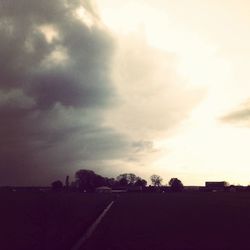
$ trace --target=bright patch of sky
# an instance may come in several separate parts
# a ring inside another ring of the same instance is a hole
[[[161,150],[161,155],[147,164],[151,165],[150,170],[162,175],[166,180],[172,177],[180,177],[185,184],[202,184],[207,180],[225,180],[233,183],[250,184],[250,158],[248,152],[250,145],[250,129],[224,123],[219,119],[250,97],[250,77],[249,73],[250,59],[250,35],[249,30],[250,18],[249,13],[250,5],[248,1],[224,0],[220,1],[210,0],[205,1],[191,0],[184,1],[178,0],[174,1],[158,0],[139,1],[107,0],[96,0],[97,6],[102,19],[118,41],[135,33],[144,39],[148,45],[161,51],[173,54],[176,58],[175,66],[178,76],[183,79],[190,88],[197,87],[204,90],[205,94],[202,100],[194,108],[182,123],[175,128],[174,132],[161,137],[155,136],[153,145]],[[165,101],[161,99],[163,107]],[[181,80],[176,84],[182,84]]]

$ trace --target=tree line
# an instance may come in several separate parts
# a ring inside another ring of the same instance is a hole
[[[153,174],[150,178],[151,184],[147,187],[147,181],[144,179],[132,173],[124,173],[119,175],[115,178],[104,177],[100,175],[95,173],[94,171],[85,169],[80,169],[75,174],[75,180],[69,184],[69,178],[67,175],[64,186],[61,180],[54,181],[51,185],[53,190],[62,190],[60,189],[77,190],[83,192],[90,192],[94,191],[98,187],[105,186],[109,187],[113,189],[128,188],[133,188],[140,187],[142,191],[142,189],[151,188],[158,189],[163,186],[163,179],[159,175]],[[177,178],[171,178],[168,184],[172,191],[182,191],[184,187],[181,181]]]

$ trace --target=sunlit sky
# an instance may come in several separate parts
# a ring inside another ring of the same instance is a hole
[[[185,88],[189,88],[199,93],[200,98],[181,122],[169,130],[166,125],[166,131],[159,136],[151,136],[155,147],[160,153],[153,159],[145,159],[144,164],[149,166],[138,171],[148,177],[152,171],[159,174],[166,180],[174,176],[180,178],[186,184],[202,184],[207,180],[224,180],[236,184],[250,184],[250,130],[246,124],[222,121],[222,117],[226,116],[248,100],[250,93],[249,73],[250,59],[250,34],[249,30],[250,20],[249,12],[250,6],[249,1],[223,0],[219,1],[211,0],[144,0],[126,0],[95,0],[99,13],[103,21],[117,41],[124,41],[128,43],[133,39],[141,38],[141,42],[163,53],[167,53],[175,57],[173,67],[180,81],[176,84],[185,84]],[[168,116],[168,111],[164,114],[164,104],[169,101],[160,97],[160,102],[155,111],[162,108],[161,115]],[[165,78],[163,70],[150,84],[156,84],[159,77]],[[142,123],[135,128],[140,131],[144,129]],[[154,98],[158,98],[161,93],[154,93]],[[159,87],[158,92],[169,90]],[[134,49],[135,54],[137,49],[138,42]],[[151,87],[145,83],[145,89]],[[162,123],[159,118],[155,123]],[[168,75],[166,71],[166,85]],[[122,46],[127,46],[122,42]]]
[[[115,177],[123,173],[133,173],[148,180],[152,174],[158,174],[164,179],[163,184],[167,184],[172,177],[177,177],[186,185],[203,185],[205,181],[226,181],[232,184],[250,185],[250,159],[249,155],[250,141],[250,29],[250,2],[246,0],[173,0],[45,0],[41,1],[19,0],[14,5],[12,1],[0,1],[0,51],[2,62],[0,69],[0,136],[0,185],[48,185],[56,179],[64,180],[68,174],[73,182],[75,172],[80,169],[89,169],[104,176]]]

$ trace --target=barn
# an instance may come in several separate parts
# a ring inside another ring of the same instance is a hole
[[[223,181],[209,181],[205,182],[205,187],[207,191],[224,191],[228,185],[227,182]]]
[[[105,186],[100,186],[102,187],[97,187],[95,191],[98,193],[111,193],[112,191],[113,190],[109,187]]]

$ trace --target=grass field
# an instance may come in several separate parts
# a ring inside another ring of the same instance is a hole
[[[97,249],[116,250],[122,249],[126,250],[135,249],[198,249],[250,249],[250,193],[169,193],[167,194],[125,194],[120,196],[97,229],[94,234],[83,248],[89,250]]]
[[[109,202],[112,198],[111,195],[86,194],[76,193],[53,193],[31,192],[0,192],[0,199],[1,203],[0,210],[0,249],[3,250],[43,250],[58,249],[62,250],[70,249],[70,247],[83,233]]]

